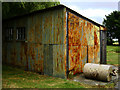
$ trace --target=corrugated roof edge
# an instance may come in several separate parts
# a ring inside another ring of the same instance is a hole
[[[85,19],[98,26],[101,26],[105,28],[106,27],[102,25],[84,16],[71,9],[64,5],[61,4],[56,6],[48,8],[35,11],[32,12],[27,14],[17,16],[5,19],[2,20],[5,21],[18,18],[26,16],[31,15],[35,13],[38,13],[43,12],[49,10],[60,8],[65,8],[69,11],[76,14],[78,16],[83,18],[84,19]]]

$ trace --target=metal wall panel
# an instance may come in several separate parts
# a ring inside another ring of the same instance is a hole
[[[62,27],[63,23],[62,25],[63,21],[63,16],[62,9],[58,10],[57,10],[45,12],[39,15],[42,16],[42,20],[41,22],[42,24],[41,23],[42,27],[42,44],[63,44],[63,25]]]
[[[9,51],[5,54],[8,54],[5,56],[7,56],[6,60],[7,59],[6,61],[9,63],[11,63],[11,52],[12,50],[11,45],[12,47],[11,43],[7,43],[7,48],[5,48]]]
[[[88,63],[94,63],[94,46],[89,46],[88,44]]]
[[[44,12],[39,14],[39,12],[37,15],[33,15],[28,18],[28,35],[27,33],[28,42],[31,42],[45,44],[63,44],[63,32],[64,34],[63,29],[63,9],[58,9],[60,10],[55,10]]]
[[[73,71],[74,74],[80,72],[81,70],[80,71],[82,63],[80,62],[81,58],[80,55],[81,55],[80,51],[81,47],[79,46],[69,46],[69,71]]]
[[[28,46],[28,51],[27,49],[28,55],[28,70],[34,71],[35,65],[34,67],[35,63],[35,47],[34,49],[35,45],[34,43],[29,43]]]
[[[35,27],[34,25],[35,29],[35,42],[41,44],[42,44],[42,25],[43,21],[42,23],[43,17],[42,15],[37,15],[35,16],[34,17],[34,18],[36,22],[35,23]],[[31,36],[31,38],[32,38],[32,37]]]
[[[39,44],[35,44],[35,71],[40,73],[43,74],[44,72],[44,52],[43,54],[44,49],[44,45]]]
[[[23,17],[5,22],[4,25],[4,27],[14,27],[14,40],[10,41],[9,42],[3,39],[4,40],[4,44],[5,46],[3,50],[4,50],[3,54],[4,52],[3,58],[7,60],[5,62],[23,67],[27,70],[34,71],[38,72],[44,74],[42,73],[49,75],[53,75],[53,62],[59,64],[57,61],[57,60],[62,62],[61,63],[59,67],[54,67],[54,72],[55,70],[54,76],[66,77],[65,76],[65,65],[64,65],[66,57],[64,52],[65,52],[64,44],[66,35],[64,34],[65,30],[64,23],[65,18],[63,14],[64,14],[66,9],[60,8],[61,9],[46,11],[41,13],[33,14],[29,16]],[[24,41],[20,41],[16,40],[16,28],[18,27],[25,27],[26,33],[26,40]],[[58,57],[52,55],[58,52]],[[56,69],[57,68],[61,71],[56,71]],[[4,37],[5,35],[7,33],[4,33]],[[54,49],[54,53],[53,51]],[[60,49],[60,53],[59,51]],[[5,31],[5,28],[4,29]],[[61,56],[62,55],[64,56]]]
[[[95,63],[100,63],[100,32],[99,27],[95,26],[94,29],[94,59]]]
[[[100,41],[100,61],[101,59],[100,63],[102,64],[106,64],[107,63],[106,58],[106,52],[107,38],[107,34],[105,30],[100,30],[100,38],[101,36]]]
[[[28,23],[27,30],[28,28],[27,36],[27,40],[28,42],[32,42],[33,43],[34,42],[35,44],[35,21],[34,16],[29,16],[27,21]]]
[[[53,74],[53,45],[44,45],[44,74],[52,76]]]
[[[100,51],[99,46],[100,46],[99,31],[99,27],[96,26],[90,22],[81,18],[70,12],[68,12],[68,30],[69,46],[69,71],[72,71],[73,73],[74,74],[83,72],[83,68],[85,63],[89,62],[90,63],[98,63],[100,59],[99,55]]]
[[[26,57],[25,52],[24,48],[25,50],[24,45],[21,44],[23,43],[19,43],[13,44],[13,41],[12,43],[10,42],[6,44],[7,48],[5,49],[6,51],[7,49],[6,54],[4,54],[6,57],[6,62],[13,65],[17,65],[23,67],[21,68],[25,68],[26,64]],[[3,62],[4,62],[4,61],[3,60]]]
[[[63,39],[64,51],[63,50],[64,54],[64,62],[65,74],[65,78],[67,78],[67,62],[66,64],[67,58],[67,49],[68,51],[67,46],[66,40],[67,34],[67,25],[68,27],[67,22],[67,17],[66,8],[64,8],[62,14],[63,12],[63,19],[62,17],[63,22],[62,20],[63,24],[62,22],[63,30]]]
[[[53,48],[53,76],[62,77],[60,78],[65,78],[65,68],[64,55],[64,45],[54,45]]]
[[[87,54],[87,46],[81,46],[81,50],[80,51],[81,55],[80,59],[81,57],[82,64],[80,68],[81,68],[81,72],[83,72],[83,68],[82,67],[88,62],[87,57],[88,57]]]

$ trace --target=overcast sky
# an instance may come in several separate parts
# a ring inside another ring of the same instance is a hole
[[[118,3],[120,0],[59,0],[61,4],[62,4],[68,7],[84,16],[97,22],[101,24],[102,24],[103,20],[104,17],[105,19],[105,15],[107,15],[116,10],[118,10]]]

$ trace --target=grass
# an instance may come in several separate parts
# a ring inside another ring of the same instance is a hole
[[[2,70],[3,70],[2,73],[2,88],[112,88],[114,87],[113,83],[112,85],[110,84],[103,86],[97,85],[99,86],[94,86],[88,85],[73,81],[66,79],[57,78],[49,76],[43,75],[41,75],[37,73],[28,71],[23,71],[25,70],[20,69],[5,65],[3,65]]]
[[[107,64],[110,64],[118,66],[118,55],[120,55],[120,46],[107,46]]]
[[[5,88],[82,88],[86,87],[78,82],[76,82],[64,79],[52,77],[38,74],[38,73],[26,71],[24,71],[20,69],[11,67],[12,66],[3,65],[2,83],[2,87]]]
[[[120,46],[107,46],[107,52],[118,52],[119,51],[120,53]]]

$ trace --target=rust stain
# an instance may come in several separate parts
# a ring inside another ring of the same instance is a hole
[[[99,29],[95,27],[96,26],[91,23],[75,15],[70,12],[69,11],[68,22],[68,27],[69,27],[68,29],[69,33],[68,31],[69,37],[68,36],[69,40],[69,71],[72,71],[73,73],[74,74],[83,72],[83,68],[85,63],[87,63],[87,55],[88,57],[88,62],[93,63],[98,63],[99,60],[97,60],[101,57],[98,57],[100,45],[99,44],[99,35],[100,34],[96,33]],[[88,56],[87,53],[87,49],[88,51]]]
[[[16,19],[15,21],[11,21],[6,24],[8,26],[22,27],[26,27],[26,41],[17,41],[16,38],[16,32],[14,32],[14,38],[13,42],[8,43],[10,42],[5,41],[4,45],[5,45],[3,58],[5,58],[7,62],[18,65],[23,66],[28,70],[44,73],[44,69],[49,67],[49,65],[45,64],[46,66],[45,68],[44,63],[45,62],[44,58],[47,60],[49,56],[53,61],[53,75],[56,76],[66,76],[67,66],[66,66],[67,46],[66,38],[67,32],[67,25],[66,8],[58,10],[57,10],[40,13],[33,15],[29,16],[26,18]],[[68,42],[69,48],[68,46],[69,56],[69,71],[72,71],[73,73],[74,74],[83,72],[83,68],[84,66],[87,61],[87,55],[88,57],[88,62],[99,63],[100,57],[100,48],[99,27],[98,27],[86,20],[77,16],[72,13],[68,12],[68,38],[69,44]],[[51,57],[50,55],[45,55],[44,51],[45,49],[45,45],[51,45],[51,48],[47,48],[49,52],[46,51],[47,54],[51,53]],[[105,30],[104,27],[100,27],[100,29]],[[87,54],[88,51],[88,56]]]
[[[63,23],[64,21],[63,26],[63,35],[64,39],[62,40],[64,40],[63,45],[64,43],[64,58],[63,56],[64,60],[64,63],[63,61],[64,65],[65,73],[65,78],[67,76],[66,72],[67,70],[66,66],[67,68],[66,64],[66,36],[67,32],[66,34],[67,29],[66,24],[67,24],[66,21],[67,23],[66,17],[67,19],[66,14],[66,9],[64,7],[63,12]]]
[[[94,45],[98,45],[98,41],[97,36],[95,30],[94,32]]]

